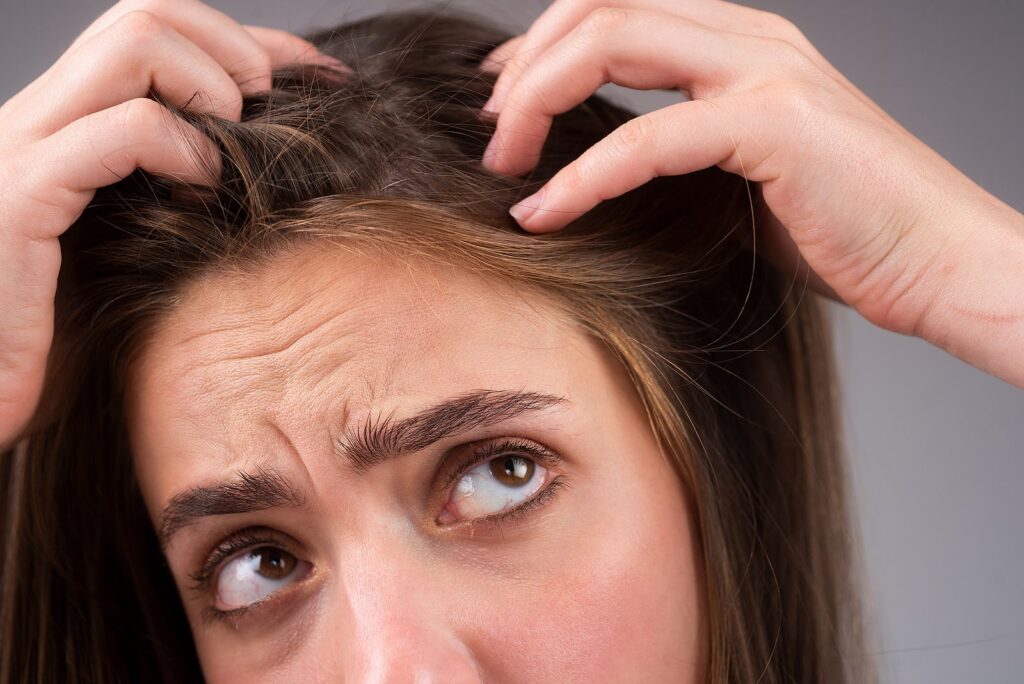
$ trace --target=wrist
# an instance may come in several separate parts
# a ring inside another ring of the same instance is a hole
[[[937,280],[936,296],[914,332],[918,336],[982,370],[1024,389],[1024,215],[985,192],[979,201],[947,215],[944,228],[957,237],[932,271]]]

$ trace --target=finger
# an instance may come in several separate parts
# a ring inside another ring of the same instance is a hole
[[[613,8],[658,11],[687,18],[718,30],[786,41],[795,47],[823,72],[852,92],[863,102],[888,121],[902,129],[901,125],[862,92],[829,62],[821,54],[795,24],[778,14],[729,2],[702,0],[556,0],[531,26],[521,41],[504,60],[505,65],[494,86],[492,95],[485,107],[492,115],[501,111],[509,91],[533,61],[568,33],[592,12],[602,8]]]
[[[759,30],[757,25],[767,23],[764,19],[758,20],[753,17],[754,13],[767,15],[768,13],[724,2],[712,2],[701,0],[556,0],[529,28],[522,43],[516,45],[514,53],[505,58],[509,69],[504,69],[496,82],[488,109],[497,112],[503,108],[507,92],[535,59],[569,33],[592,13],[601,10],[629,10],[662,12],[671,16],[680,16],[703,23],[707,26],[735,32],[747,30],[754,35],[771,35],[763,29]]]
[[[727,122],[736,123],[731,110],[738,112],[749,111],[739,97],[734,104],[701,99],[675,104],[628,121],[560,170],[536,193],[518,203],[510,211],[524,229],[534,232],[546,232],[560,228],[603,201],[623,194],[658,176],[680,175],[717,165],[732,171],[738,165],[746,170],[745,177],[757,181],[770,180],[770,175],[760,168],[760,161],[772,155],[761,146],[766,142],[767,131],[759,130],[757,116],[735,127],[748,129],[749,135],[741,139],[734,138]]]
[[[616,10],[595,12],[536,61],[511,90],[483,162],[485,166],[498,173],[520,174],[535,166],[554,115],[568,110],[582,102],[602,85],[610,81],[623,86],[642,89],[677,87],[691,92],[695,97],[739,82],[750,73],[764,74],[772,69],[772,57],[752,38],[716,31],[686,19],[653,12]]]
[[[322,53],[315,45],[289,32],[281,30],[251,25],[244,25],[245,29],[259,42],[268,53],[274,66],[295,63],[309,63],[328,64],[350,73],[352,69],[335,57]]]
[[[65,59],[79,47],[126,15],[136,11],[148,12],[157,16],[206,52],[238,83],[243,94],[269,90],[272,65],[265,49],[242,25],[226,14],[197,0],[123,0],[101,16],[76,39],[58,62]]]
[[[483,71],[496,74],[500,73],[504,66],[505,62],[513,57],[521,47],[526,38],[525,34],[514,37],[503,43],[489,53],[481,63],[479,68]]]
[[[190,104],[190,108],[237,121],[240,117],[242,96],[238,85],[212,57],[155,16],[146,12],[133,12],[125,16],[80,47],[74,59],[56,65],[39,84],[32,107],[23,109],[6,120],[3,136],[19,140],[37,140],[55,132],[77,119],[138,97],[145,97],[152,88],[175,106]]]
[[[199,131],[174,116],[164,107],[151,99],[137,98],[76,120],[53,135],[25,146],[14,161],[19,172],[11,175],[16,185],[9,192],[26,200],[6,202],[2,225],[20,227],[27,237],[41,239],[56,237],[70,226],[92,198],[96,189],[119,181],[137,169],[191,183],[211,184],[219,180],[220,158],[216,145]]]

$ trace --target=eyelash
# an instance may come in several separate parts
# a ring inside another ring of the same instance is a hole
[[[553,452],[532,442],[514,438],[507,438],[502,440],[488,443],[481,448],[474,450],[471,455],[457,466],[444,480],[443,485],[439,488],[441,492],[446,492],[467,472],[478,465],[496,456],[511,453],[524,454],[547,468],[562,461],[560,456]],[[520,519],[532,511],[538,509],[550,501],[557,491],[567,485],[562,474],[552,478],[542,490],[530,498],[511,508],[461,523],[456,523],[450,526],[474,525],[496,525]]]
[[[219,567],[226,560],[239,552],[264,546],[271,546],[280,547],[284,546],[278,536],[273,534],[266,528],[253,526],[240,529],[234,532],[211,549],[201,567],[195,573],[189,575],[194,583],[194,589],[198,591],[204,591],[208,590]]]
[[[211,549],[201,567],[189,576],[193,582],[193,590],[199,593],[208,593],[222,564],[238,553],[263,546],[274,546],[288,551],[288,546],[268,528],[253,526],[240,529],[221,541]],[[453,468],[445,478],[439,491],[447,492],[461,476],[476,466],[498,455],[513,453],[523,454],[547,467],[560,462],[562,457],[547,449],[528,441],[512,438],[491,442],[472,452],[470,456]],[[475,526],[479,525],[494,526],[520,519],[547,504],[555,495],[557,491],[567,486],[563,476],[558,474],[550,480],[542,490],[522,503],[502,511],[467,521],[462,524]],[[207,620],[218,620],[237,617],[257,606],[261,601],[251,605],[225,611],[209,605],[202,611]],[[447,527],[462,525],[457,523]]]

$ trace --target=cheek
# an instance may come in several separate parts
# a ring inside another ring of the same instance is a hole
[[[501,603],[493,603],[479,625],[478,651],[503,681],[635,681],[639,675],[649,681],[702,682],[706,659],[703,627],[704,603],[699,550],[689,509],[678,490],[668,485],[662,492],[647,491],[646,504],[611,514],[614,508],[598,507],[602,512],[578,527],[572,542],[558,545],[527,571],[534,581],[526,588],[517,584],[493,595],[503,597]]]

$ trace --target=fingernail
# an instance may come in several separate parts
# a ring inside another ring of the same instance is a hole
[[[490,114],[495,115],[499,114],[501,108],[503,97],[502,93],[495,89],[486,103],[483,105],[482,110]]]
[[[315,61],[320,64],[336,68],[346,72],[351,73],[353,70],[340,60],[332,56],[322,52],[320,52],[315,56]]]
[[[541,190],[521,200],[510,208],[509,213],[521,224],[529,220],[542,205],[546,188],[542,188]]]
[[[502,65],[489,57],[480,62],[479,68],[481,71],[496,74],[501,72]]]
[[[498,142],[497,135],[494,135],[489,142],[483,155],[482,161],[485,166],[492,166],[498,154]]]
[[[499,113],[495,113],[489,110],[481,109],[479,113],[479,117],[483,120],[493,122],[497,122],[499,117]]]

